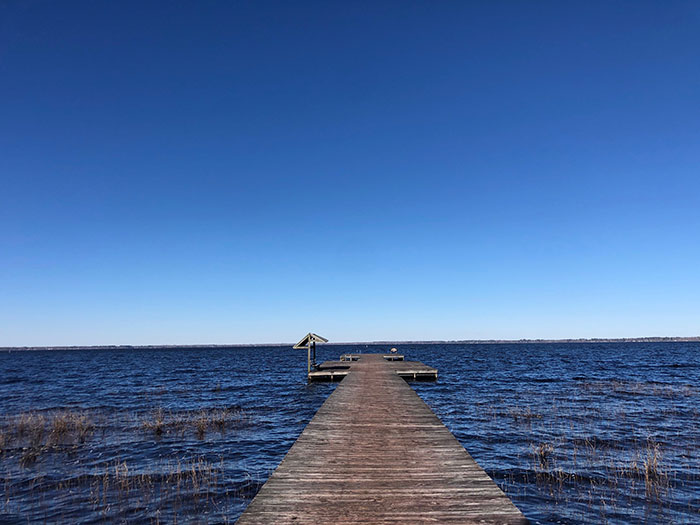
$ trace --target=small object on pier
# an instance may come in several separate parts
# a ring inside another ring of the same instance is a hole
[[[383,358],[388,361],[403,361],[404,359],[404,355],[399,355],[397,349],[398,348],[392,347],[389,354],[383,355]]]
[[[311,372],[312,368],[317,369],[316,358],[316,342],[324,343],[328,342],[328,340],[314,333],[309,333],[295,345],[294,344],[293,349],[299,349],[306,348],[307,350],[308,361],[307,374]]]

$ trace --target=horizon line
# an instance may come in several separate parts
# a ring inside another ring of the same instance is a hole
[[[700,342],[700,336],[641,336],[643,337],[591,338],[566,338],[552,339],[548,338],[494,339],[429,340],[408,340],[344,341],[323,343],[327,345],[381,345],[460,344],[517,344],[538,343],[543,344],[566,343],[628,342]],[[87,345],[35,345],[13,346],[0,346],[0,351],[15,350],[46,350],[91,349],[117,349],[182,348],[202,348],[253,347],[261,347],[294,346],[294,342],[275,342],[273,343],[231,343],[193,344],[109,344]]]

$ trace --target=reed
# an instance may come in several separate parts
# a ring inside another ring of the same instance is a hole
[[[201,412],[194,420],[194,425],[196,429],[198,438],[203,439],[207,429],[208,429],[210,421],[205,412]]]
[[[232,428],[238,428],[247,424],[249,419],[245,412],[237,407],[232,408],[220,408],[202,409],[198,411],[178,412],[166,412],[159,408],[142,420],[141,427],[148,432],[152,432],[158,437],[166,435],[183,435],[189,430],[193,431],[198,439],[204,439],[208,432],[214,430],[222,434]]]
[[[0,424],[0,449],[4,451],[17,446],[25,448],[23,464],[31,464],[43,450],[61,444],[75,444],[84,442],[94,430],[94,425],[89,415],[82,411],[74,411],[64,410],[54,412],[42,413],[32,412],[22,413],[15,416],[5,417]]]
[[[554,451],[554,446],[550,443],[539,443],[538,445],[532,446],[532,453],[537,463],[537,468],[542,471],[548,471],[550,467],[550,462],[552,455]]]
[[[647,445],[646,453],[643,465],[644,478],[646,494],[656,499],[668,485],[668,476],[662,465],[662,454],[658,443],[650,440]]]
[[[525,409],[511,408],[509,411],[510,416],[517,422],[524,422],[529,424],[534,420],[541,420],[544,416],[540,413],[536,413],[532,411],[531,407],[526,407]]]
[[[94,429],[94,425],[90,418],[84,413],[80,412],[66,411],[55,413],[48,421],[49,434],[49,438],[52,442],[57,443],[67,440],[71,440],[80,442],[84,442],[87,437]]]
[[[140,472],[125,461],[117,461],[99,468],[94,476],[74,482],[79,485],[90,479],[90,501],[93,511],[109,520],[113,512],[129,507],[130,502],[138,502],[140,507],[152,509],[153,522],[166,521],[176,523],[180,517],[205,514],[216,515],[215,511],[220,511],[221,515],[216,521],[228,522],[227,514],[232,498],[239,498],[243,495],[235,491],[226,489],[224,461],[212,462],[203,457],[194,457],[184,462],[179,459],[155,466],[155,472]]]
[[[700,391],[696,386],[687,384],[683,385],[678,385],[655,382],[649,382],[625,380],[610,380],[608,381],[587,381],[580,383],[579,387],[586,391],[603,394],[607,394],[610,392],[639,396],[650,396],[672,398],[681,398],[699,395]]]
[[[679,439],[676,435],[665,435],[663,444],[656,439],[658,432],[652,423],[637,418],[636,406],[649,403],[638,399],[642,395],[656,395],[656,418],[677,417],[689,422],[688,427],[675,431],[681,436],[696,436],[700,430],[697,417],[700,410],[687,408],[681,398],[697,394],[693,387],[650,383],[622,381],[616,383],[602,382],[580,385],[585,393],[580,400],[561,398],[553,401],[549,407],[514,406],[509,399],[501,399],[492,405],[492,427],[537,437],[518,445],[514,455],[516,463],[530,466],[525,471],[498,481],[516,503],[530,501],[534,497],[546,497],[552,506],[587,508],[580,521],[591,522],[604,522],[624,516],[659,522],[670,522],[669,516],[678,511],[674,494],[688,483],[689,472],[697,480],[697,466],[689,459],[695,456],[693,447],[680,449],[673,443]],[[604,402],[605,396],[611,396],[611,389],[616,395],[610,405]],[[527,431],[517,430],[517,424],[527,424]],[[700,509],[693,509],[693,515],[700,516]],[[616,403],[620,399],[625,400],[624,407]],[[680,471],[684,473],[681,481],[676,477]],[[567,511],[563,514],[573,517],[573,511]],[[582,405],[591,400],[594,406]]]
[[[203,438],[211,429],[223,432],[246,424],[248,416],[238,407],[224,408],[206,408],[195,411],[167,412],[160,407],[142,419],[132,414],[115,421],[115,415],[77,410],[67,410],[40,412],[34,411],[0,417],[0,476],[5,482],[0,512],[19,513],[29,498],[35,508],[43,506],[48,493],[65,504],[82,506],[87,499],[95,514],[94,521],[109,522],[127,520],[135,508],[158,521],[173,523],[197,516],[222,514],[214,521],[227,522],[232,506],[231,500],[238,500],[249,496],[227,486],[223,459],[217,464],[202,456],[188,459],[176,458],[148,466],[148,471],[127,461],[115,461],[95,466],[93,474],[71,475],[82,461],[92,461],[92,447],[85,446],[85,442],[96,435],[108,439],[110,429],[138,433],[142,429],[163,435],[192,431]],[[30,492],[24,495],[14,494],[15,482],[20,479],[30,482]],[[56,471],[66,472],[65,478],[55,479]],[[48,471],[55,472],[47,477]]]
[[[23,467],[28,467],[34,464],[38,459],[42,451],[41,447],[28,447],[23,450],[19,458],[19,464]]]
[[[19,439],[26,438],[34,447],[42,442],[46,429],[47,424],[45,415],[31,412],[21,414],[12,421],[10,421],[10,429],[14,428],[14,434]]]
[[[156,436],[160,436],[164,433],[165,419],[164,413],[162,408],[158,408],[152,413],[151,417],[142,421],[142,427],[146,430],[153,432]]]

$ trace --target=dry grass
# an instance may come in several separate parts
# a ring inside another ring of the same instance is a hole
[[[47,422],[47,417],[42,414],[29,412],[21,414],[9,422],[8,429],[17,439],[28,439],[31,445],[36,446],[42,442],[46,432]]]
[[[514,398],[504,397],[490,404],[491,420],[487,423],[494,429],[505,429],[524,438],[517,447],[511,449],[518,458],[516,462],[527,467],[508,476],[497,476],[498,483],[514,501],[530,501],[534,497],[544,497],[553,508],[561,506],[561,515],[573,518],[573,508],[586,509],[577,520],[583,522],[605,522],[622,515],[632,519],[650,516],[659,522],[671,522],[677,507],[676,498],[686,498],[678,489],[686,484],[690,475],[695,482],[698,478],[698,466],[693,460],[696,448],[692,444],[700,432],[700,411],[689,409],[685,397],[698,395],[697,389],[688,386],[649,382],[621,381],[601,381],[576,385],[584,391],[584,395],[555,398],[545,405],[514,405]],[[663,433],[655,425],[659,418],[675,418],[687,422],[688,428],[678,430],[673,434]],[[599,394],[612,395],[610,405],[597,398]],[[693,515],[700,516],[700,509],[688,503]],[[658,407],[655,412],[647,412],[649,405]],[[647,396],[656,396],[651,404]]]
[[[588,381],[578,384],[583,390],[591,392],[598,392],[606,394],[611,392],[638,396],[642,395],[671,398],[680,398],[698,395],[699,391],[697,387],[690,385],[677,385],[655,382],[648,382],[624,380],[611,380],[607,381]]]
[[[539,420],[543,419],[543,414],[533,412],[530,407],[527,407],[523,409],[517,408],[511,408],[509,411],[509,415],[517,422],[521,422],[530,423],[534,420]]]
[[[81,443],[94,431],[94,424],[87,414],[81,412],[63,411],[53,415],[49,422],[49,439],[55,443],[60,443],[66,440],[71,441],[76,440]]]
[[[206,515],[217,516],[216,522],[227,522],[233,502],[247,496],[241,490],[229,487],[222,460],[220,464],[213,463],[202,457],[187,460],[175,458],[168,463],[149,464],[147,469],[120,460],[94,467],[94,474],[69,475],[75,465],[93,458],[93,448],[84,444],[95,437],[110,439],[109,432],[132,432],[137,435],[145,431],[162,436],[172,434],[174,439],[190,432],[202,440],[210,432],[222,433],[247,423],[248,418],[239,407],[231,407],[182,412],[169,412],[158,408],[144,418],[133,414],[111,415],[72,410],[21,413],[0,418],[0,474],[5,480],[0,512],[21,512],[22,499],[12,495],[14,480],[22,478],[42,488],[32,489],[32,505],[44,504],[42,498],[60,498],[74,505],[92,507],[96,521],[119,521],[134,508],[144,509],[157,522],[176,522],[181,518]],[[46,469],[68,469],[65,479],[46,482]],[[17,467],[28,470],[20,475]]]
[[[98,470],[90,479],[90,502],[93,510],[109,521],[111,513],[128,507],[130,502],[136,502],[143,508],[154,509],[155,516],[152,521],[178,522],[178,513],[185,519],[187,515],[201,516],[205,513],[210,516],[220,514],[217,519],[224,523],[229,523],[228,512],[232,498],[239,498],[242,494],[227,490],[223,459],[216,463],[201,457],[196,457],[186,461],[177,460],[158,465],[154,472],[140,471],[123,461],[117,461]],[[83,487],[87,479],[82,481]]]
[[[65,410],[45,413],[33,412],[23,413],[0,420],[0,452],[4,454],[10,450],[17,449],[18,462],[21,467],[28,467],[34,464],[45,452],[53,450],[62,445],[73,445],[84,442],[95,428],[89,416],[83,412]]]
[[[228,517],[243,498],[249,497],[250,485],[231,483],[231,474],[225,475],[223,459],[219,465],[202,457],[158,460],[144,464],[121,461],[113,461],[94,466],[99,457],[94,454],[105,442],[118,443],[138,437],[142,440],[155,436],[176,440],[189,434],[200,439],[217,436],[248,424],[250,417],[237,406],[183,411],[169,411],[159,407],[144,416],[131,412],[107,412],[74,410],[31,411],[0,416],[0,477],[4,482],[0,513],[20,514],[30,507],[54,505],[64,509],[85,508],[91,520],[98,522],[119,522],[132,519],[136,508],[143,520],[168,523],[208,516],[218,522],[228,522]]]
[[[192,412],[166,412],[159,408],[142,420],[141,427],[148,432],[152,432],[158,437],[168,434],[183,436],[187,431],[193,431],[198,439],[204,439],[208,431],[216,431],[222,434],[232,428],[238,428],[248,421],[247,415],[239,408],[203,409]]]
[[[95,427],[87,412],[63,410],[49,413],[29,412],[4,418],[0,423],[0,449],[3,453],[12,448],[20,448],[19,463],[24,467],[29,466],[36,462],[41,455],[48,450],[52,450],[61,445],[75,445],[84,442],[92,433]]]
[[[0,419],[0,454],[14,448],[22,451],[22,465],[28,466],[35,462],[45,451],[63,447],[77,446],[87,441],[95,433],[95,424],[91,415],[85,411],[73,410],[62,410],[47,412],[26,412]],[[200,439],[204,439],[209,432],[216,432],[222,434],[233,428],[239,428],[247,423],[248,417],[239,407],[217,408],[183,412],[167,412],[160,407],[147,416],[139,419],[139,427],[157,437],[168,435],[182,436],[191,431]]]
[[[165,416],[162,408],[158,408],[152,413],[150,418],[143,420],[142,425],[144,429],[154,433],[156,436],[160,436],[164,433],[165,423]]]
[[[648,497],[658,498],[663,491],[668,488],[668,476],[662,463],[662,455],[659,444],[652,441],[648,441],[645,457],[643,463],[643,470],[646,493]]]
[[[530,444],[529,451],[537,485],[544,484],[555,503],[572,501],[587,502],[591,508],[597,508],[602,521],[607,521],[609,512],[618,513],[621,505],[632,498],[641,497],[662,514],[666,505],[666,498],[673,486],[660,444],[650,438],[645,441],[620,448],[614,448],[591,436],[580,440],[568,440],[564,435],[554,439]]]
[[[130,522],[134,519],[133,510],[140,509],[147,514],[135,519],[140,522],[171,523],[195,521],[199,523],[204,515],[206,522],[228,523],[233,502],[247,496],[241,489],[231,488],[226,475],[224,460],[211,461],[204,457],[193,457],[188,459],[171,459],[148,465],[146,469],[119,459],[96,466],[93,472],[49,483],[41,490],[48,490],[65,505],[82,508],[87,521],[106,522]],[[17,513],[10,487],[6,485],[0,507],[0,512]],[[35,481],[46,484],[46,480],[39,475]],[[35,498],[34,505],[46,504]]]
[[[541,443],[537,445],[531,445],[532,454],[535,459],[537,468],[542,471],[548,471],[550,468],[550,460],[552,455],[554,451],[554,445],[550,443]]]

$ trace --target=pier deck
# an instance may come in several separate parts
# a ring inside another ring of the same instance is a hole
[[[280,464],[239,519],[239,525],[266,524],[452,523],[497,523],[520,524],[528,523],[521,513],[472,458],[415,392],[397,373],[397,368],[411,362],[387,361],[380,355],[360,354],[359,361],[339,362],[348,367],[347,375],[314,416]]]
[[[360,357],[378,362],[382,359],[387,361],[386,367],[405,379],[422,380],[437,380],[438,371],[434,368],[427,366],[420,362],[414,361],[404,361],[403,356],[376,354],[344,354],[339,361],[325,361],[317,369],[308,373],[308,379],[311,381],[339,381],[349,374],[352,368],[357,366]]]

